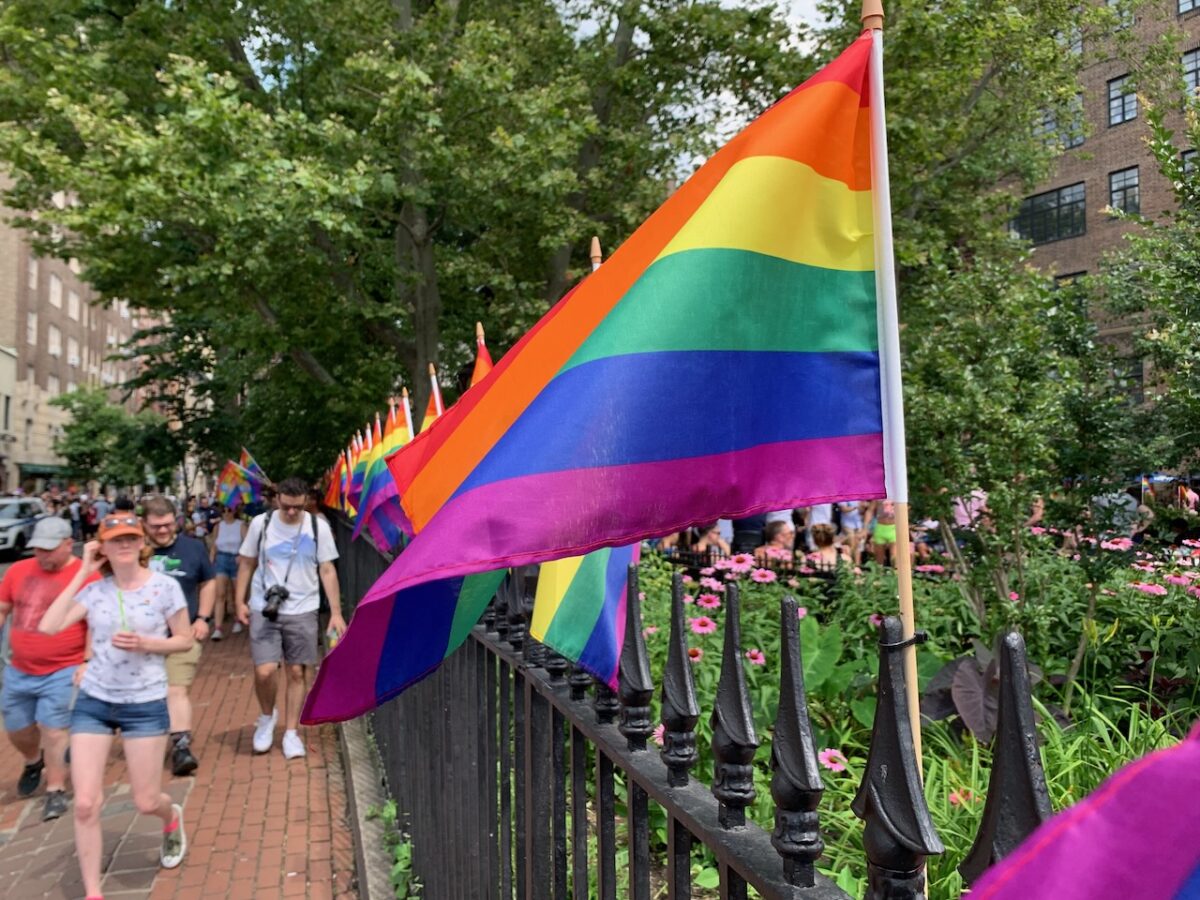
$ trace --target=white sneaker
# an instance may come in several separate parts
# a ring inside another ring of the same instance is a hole
[[[306,749],[301,738],[299,736],[296,731],[290,730],[285,732],[281,743],[283,755],[288,759],[300,758],[306,756]]]
[[[214,642],[219,642],[224,638],[224,634],[220,628],[214,628],[209,639]]]
[[[253,739],[253,748],[256,753],[264,753],[269,751],[273,742],[273,734],[277,719],[277,710],[273,710],[270,716],[260,714],[256,723]]]
[[[231,629],[231,633],[236,634],[243,632],[243,624],[239,621],[235,621]]]

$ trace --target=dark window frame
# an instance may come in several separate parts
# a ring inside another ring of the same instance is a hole
[[[1023,198],[1010,227],[1016,236],[1029,241],[1035,246],[1086,235],[1086,190],[1084,181]]]
[[[1130,78],[1128,74],[1112,79],[1107,82],[1108,116],[1108,127],[1114,127],[1137,119],[1139,110],[1136,92],[1130,92],[1123,89]],[[1120,93],[1114,95],[1114,88],[1120,88]],[[1119,113],[1119,118],[1114,117],[1114,113]]]
[[[1200,47],[1196,47],[1181,54],[1181,63],[1184,83],[1192,97],[1200,94]],[[1190,70],[1188,57],[1192,57]]]
[[[1136,165],[1113,171],[1108,174],[1109,192],[1109,206],[1127,213],[1134,214],[1140,213],[1140,168]]]

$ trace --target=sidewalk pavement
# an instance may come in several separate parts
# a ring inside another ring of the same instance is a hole
[[[157,819],[135,814],[118,740],[106,771],[102,824],[104,835],[104,898],[196,900],[214,898],[355,898],[355,851],[347,817],[346,783],[334,725],[300,730],[309,754],[303,759],[287,761],[279,749],[281,723],[271,752],[259,756],[251,751],[253,723],[257,713],[246,632],[217,643],[206,642],[192,694],[194,708],[193,749],[201,763],[194,776],[174,779],[164,767],[164,789],[183,806],[189,848],[183,864],[175,870],[160,870],[157,860],[162,827]],[[46,897],[76,900],[84,895],[74,852],[72,812],[55,822],[41,823],[45,782],[30,799],[18,798],[15,785],[23,762],[6,738],[0,741],[0,895],[17,900]]]

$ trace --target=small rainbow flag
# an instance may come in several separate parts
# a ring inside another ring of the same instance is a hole
[[[582,557],[567,558],[541,563],[530,629],[530,634],[602,681],[615,688],[625,627],[629,566],[638,564],[640,545],[617,548],[605,548]]]
[[[597,270],[558,303],[431,431],[393,459],[393,472],[414,539],[362,600],[346,635],[322,665],[303,714],[308,723],[348,718],[381,703],[429,672],[389,648],[387,635],[401,630],[412,642],[450,648],[445,624],[456,619],[455,610],[431,608],[436,582],[627,545],[699,523],[848,498],[879,499],[903,472],[885,463],[885,414],[880,346],[896,342],[889,309],[877,305],[872,184],[871,34],[865,33],[837,59],[772,107],[711,158]],[[762,390],[764,384],[806,384],[803,403],[789,390]],[[902,446],[902,433],[888,425],[888,447]],[[888,423],[899,394],[888,389]]]

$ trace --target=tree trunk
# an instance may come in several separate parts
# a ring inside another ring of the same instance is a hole
[[[419,206],[407,202],[402,209],[400,226],[395,229],[396,289],[399,296],[407,296],[412,315],[414,339],[407,363],[413,407],[414,425],[419,428],[430,395],[429,364],[437,365],[439,358],[441,301],[435,262],[434,249],[426,211]]]
[[[588,175],[599,163],[601,156],[600,134],[609,123],[611,114],[613,85],[621,68],[629,62],[633,48],[634,26],[631,16],[639,4],[629,2],[622,10],[614,33],[608,78],[595,85],[592,92],[592,107],[598,126],[597,133],[587,139],[581,148],[577,159],[576,172],[580,184],[584,183]],[[547,282],[544,298],[550,306],[556,303],[565,292],[569,283],[568,275],[573,246],[568,242],[555,249],[549,261],[547,271]],[[587,206],[585,193],[581,190],[573,193],[567,201],[570,207],[586,215]]]

